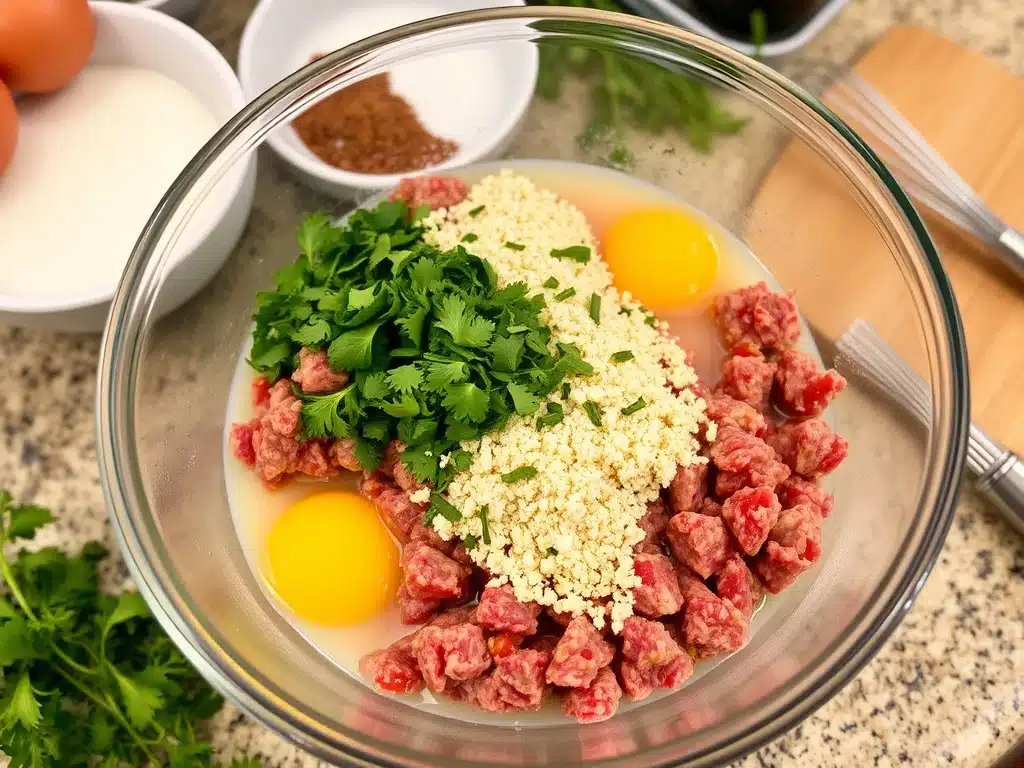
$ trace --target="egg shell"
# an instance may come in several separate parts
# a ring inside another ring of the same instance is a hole
[[[95,18],[86,0],[0,0],[0,79],[14,92],[46,93],[63,87],[84,67],[92,52],[95,39]]]

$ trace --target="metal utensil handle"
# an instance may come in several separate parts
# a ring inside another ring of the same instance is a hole
[[[1014,270],[1019,278],[1024,279],[1024,233],[1012,228],[1007,228],[999,237],[998,241],[1000,257],[1010,268]]]
[[[1006,520],[1020,533],[1024,536],[1024,463],[1014,454],[1007,452],[1004,460],[979,479],[977,485],[979,491],[1001,509]]]

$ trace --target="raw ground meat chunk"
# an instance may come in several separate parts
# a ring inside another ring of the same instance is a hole
[[[360,662],[360,670],[362,675],[370,680],[374,687],[384,693],[405,694],[421,691],[424,687],[424,680],[417,663],[409,648],[405,638],[390,647],[367,655]]]
[[[652,618],[656,618],[677,613],[683,606],[683,597],[670,559],[660,554],[646,554],[640,553],[634,559],[634,572],[640,577],[642,585],[631,590],[635,600],[634,611],[638,614]]]
[[[848,442],[832,430],[826,422],[820,419],[814,418],[804,421],[787,423],[779,426],[769,438],[771,445],[786,464],[797,474],[809,479],[820,477],[833,471],[846,457],[848,450]]]
[[[799,504],[808,504],[815,508],[823,519],[828,518],[832,511],[834,501],[832,495],[819,486],[815,482],[804,479],[796,475],[792,475],[777,487],[776,492],[780,501],[785,508],[793,507]]]
[[[412,472],[407,469],[400,459],[401,455],[407,447],[403,441],[393,440],[387,446],[381,467],[389,476],[393,477],[396,483],[405,491],[411,494],[427,486],[417,481]]]
[[[626,619],[621,635],[623,640],[622,650],[623,656],[620,672],[623,688],[629,697],[635,700],[646,698],[656,689],[666,689],[673,690],[679,687],[693,674],[693,660],[673,638],[663,624],[633,616]]]
[[[271,383],[265,376],[258,376],[252,381],[250,389],[250,397],[253,408],[257,410],[257,415],[262,415],[262,409],[269,404]]]
[[[704,597],[711,597],[713,593],[699,576],[684,564],[676,561],[673,565],[680,587],[685,602],[695,598]]]
[[[261,478],[268,485],[277,485],[299,466],[302,446],[298,438],[301,428],[301,401],[291,394],[288,380],[280,380],[258,397],[264,400],[260,408],[263,414],[247,422],[233,424],[230,440],[233,454],[247,465],[255,467]],[[304,465],[319,469],[318,456],[314,455]]]
[[[661,545],[668,522],[670,516],[666,510],[664,502],[659,498],[647,504],[646,512],[638,522],[645,535],[645,539],[636,546],[637,551],[650,554],[657,554],[662,552]]]
[[[667,531],[667,536],[672,551],[677,558],[704,579],[721,569],[732,550],[725,521],[720,517],[712,517],[691,512],[685,512],[671,518]]]
[[[489,652],[494,659],[505,657],[517,651],[523,642],[524,638],[523,636],[507,633],[501,633],[488,638],[487,643]]]
[[[436,692],[444,691],[449,680],[462,681],[481,676],[491,666],[491,659],[481,628],[471,624],[461,624],[444,628],[429,626],[416,633],[412,649],[427,687]]]
[[[581,616],[572,619],[554,650],[552,661],[546,672],[547,683],[569,688],[581,688],[591,684],[600,670],[610,664],[614,656],[614,647],[602,637],[587,617]]]
[[[253,437],[259,426],[259,418],[248,421],[236,423],[232,425],[230,436],[230,442],[232,454],[248,466],[255,466],[256,460],[256,455],[253,443]]]
[[[451,608],[440,613],[430,621],[430,625],[444,628],[464,624],[477,624],[476,617],[476,606],[463,606],[455,608]]]
[[[404,585],[409,595],[417,600],[459,598],[463,594],[470,571],[442,553],[424,544],[416,542],[406,545],[402,558],[405,571]]]
[[[774,449],[763,440],[735,427],[727,426],[720,429],[715,441],[708,450],[708,455],[719,469],[716,477],[715,492],[721,498],[726,498],[740,488],[763,486],[773,488],[789,476],[790,468],[780,461]]]
[[[468,194],[468,187],[465,182],[456,178],[440,176],[421,176],[402,179],[390,197],[391,200],[404,200],[412,210],[423,204],[429,205],[431,209],[446,208],[457,204],[465,200]]]
[[[791,293],[772,293],[764,282],[759,283],[730,292],[721,293],[714,299],[713,312],[725,346],[730,348],[747,341],[763,349],[783,349],[792,345],[799,339],[800,329],[796,304]]]
[[[821,558],[821,517],[815,508],[808,504],[799,504],[794,507],[784,510],[770,533],[768,542],[754,561],[754,570],[768,592],[778,594],[792,584],[799,576]]]
[[[303,392],[307,394],[318,394],[335,392],[343,388],[348,382],[351,376],[345,371],[335,371],[329,364],[326,351],[301,348],[299,354],[299,366],[292,374],[292,380],[297,383]]]
[[[835,397],[845,389],[847,381],[839,373],[832,369],[821,371],[813,357],[797,350],[787,350],[779,357],[775,374],[776,398],[782,408],[797,417],[809,417],[819,415]]]
[[[722,515],[743,551],[750,556],[756,555],[767,538],[771,529],[778,521],[781,505],[771,488],[763,486],[756,488],[743,488],[737,491],[724,502]]]
[[[409,542],[412,531],[416,523],[422,522],[427,506],[409,501],[408,494],[379,472],[364,477],[360,484],[360,491],[363,496],[375,504],[380,518],[393,534],[403,543]]]
[[[332,441],[328,450],[328,455],[333,464],[342,469],[357,472],[362,471],[362,467],[357,458],[355,452],[355,440],[350,438],[343,438]]]
[[[421,624],[432,618],[441,606],[441,600],[432,598],[417,599],[410,596],[407,590],[403,584],[399,589],[397,596],[401,623],[406,624]]]
[[[426,526],[420,519],[414,522],[410,531],[410,542],[417,542],[425,544],[437,550],[450,557],[453,555],[458,540],[454,539],[446,541],[442,539],[433,527]]]
[[[470,555],[469,551],[461,541],[458,541],[455,545],[450,556],[457,562],[469,568],[473,568],[475,564]]]
[[[541,610],[540,606],[535,603],[523,603],[517,600],[510,585],[506,584],[497,587],[488,587],[482,592],[477,610],[477,620],[480,625],[493,632],[506,632],[524,636],[536,634],[538,626],[537,618]]]
[[[752,574],[742,558],[736,556],[731,558],[717,576],[717,585],[716,590],[719,597],[731,603],[749,620],[752,614],[755,603]],[[758,594],[757,603],[763,595]]]
[[[683,616],[682,628],[687,645],[692,648],[697,658],[706,658],[739,650],[744,644],[748,625],[747,617],[730,602],[712,594],[708,596],[697,596],[687,600]]]
[[[723,505],[709,497],[703,500],[697,510],[701,514],[716,517],[720,517],[723,512]]]
[[[542,650],[524,649],[496,658],[494,675],[498,697],[513,710],[536,711],[550,692],[545,680],[545,674],[551,660],[551,653]]]
[[[706,461],[685,466],[679,465],[674,476],[669,485],[668,492],[670,506],[675,515],[683,511],[694,511],[706,494],[707,488],[708,466]]]
[[[722,377],[715,391],[729,396],[750,406],[759,412],[763,412],[768,404],[776,369],[776,364],[766,360],[757,348],[742,344],[732,350],[731,357],[725,360],[722,366]]]
[[[765,417],[753,407],[726,394],[712,394],[706,401],[706,417],[715,422],[720,430],[724,427],[731,426],[758,437],[762,437],[767,432],[767,423]]]
[[[337,476],[340,472],[337,466],[331,459],[329,454],[330,442],[323,440],[314,439],[301,443],[293,472],[313,477],[325,478]]]
[[[586,687],[574,688],[566,692],[562,702],[562,710],[565,715],[574,718],[582,724],[602,721],[611,717],[616,711],[622,692],[614,674],[609,668],[604,668],[599,671],[591,684]]]

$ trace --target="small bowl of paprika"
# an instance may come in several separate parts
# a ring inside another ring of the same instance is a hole
[[[379,68],[353,83],[342,77],[325,83],[319,99],[288,126],[283,126],[268,136],[268,144],[301,179],[319,191],[343,199],[357,199],[395,185],[402,178],[421,172],[430,172],[499,157],[514,136],[533,96],[538,71],[537,46],[510,41],[483,48],[470,44],[459,50],[432,51],[428,43],[414,58],[406,51],[378,51]],[[472,8],[524,4],[519,0],[432,0],[414,5],[393,0],[261,0],[246,26],[240,45],[238,73],[246,97],[252,98],[324,54],[397,27]],[[389,61],[400,58],[403,63],[390,67]]]

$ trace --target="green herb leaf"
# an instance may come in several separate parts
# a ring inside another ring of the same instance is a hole
[[[513,373],[518,369],[523,356],[524,339],[520,336],[515,335],[506,337],[499,337],[490,345],[489,350],[493,357],[495,370]]]
[[[589,299],[589,313],[591,318],[595,324],[600,325],[601,296],[594,292]]]
[[[614,363],[622,363],[634,359],[633,353],[629,350],[624,350],[613,353],[610,358],[610,361]]]
[[[509,241],[504,243],[504,247],[516,251],[524,251],[526,246],[518,243]]]
[[[448,385],[442,404],[451,410],[457,419],[477,423],[481,422],[486,418],[490,403],[489,395],[473,383],[468,383]]]
[[[137,727],[144,727],[152,723],[157,710],[164,706],[164,700],[160,690],[146,685],[137,678],[129,677],[114,669],[113,674],[120,690],[125,711],[132,724]]]
[[[564,420],[564,411],[562,406],[556,402],[550,401],[547,405],[547,414],[537,418],[536,427],[540,429],[553,426],[560,423]]]
[[[641,397],[621,410],[621,414],[628,416],[639,411],[646,406],[645,400]]]
[[[318,212],[305,216],[299,225],[297,237],[303,255],[310,263],[314,263],[318,256],[326,252],[334,241],[334,230],[326,213]]]
[[[502,480],[507,484],[512,484],[535,477],[539,472],[534,466],[524,465],[501,475]]]
[[[354,456],[359,463],[366,471],[371,472],[375,471],[383,459],[384,447],[380,442],[363,438],[355,438]]]
[[[471,243],[475,242],[479,239],[477,235],[473,233],[467,233],[461,238],[461,242]]]
[[[141,595],[135,592],[127,592],[120,595],[113,610],[107,618],[103,630],[103,637],[108,635],[113,627],[126,622],[132,619],[149,617],[151,615],[148,607]]]
[[[6,535],[9,540],[34,538],[35,533],[38,528],[54,520],[48,509],[33,505],[10,506],[9,512],[10,518],[5,524],[7,529]]]
[[[588,263],[591,258],[591,249],[587,246],[577,245],[561,249],[552,249],[549,254],[555,258],[566,259],[574,261],[578,263]]]
[[[486,207],[485,205],[480,205],[470,210],[468,213],[469,217],[475,218],[483,212],[485,211]]]
[[[543,284],[543,287],[550,289],[558,288],[559,282],[556,278],[552,276],[547,279]]]
[[[514,408],[517,414],[524,415],[528,415],[536,411],[539,406],[539,399],[524,386],[516,383],[511,383],[506,386],[512,398]]]
[[[426,515],[426,523],[429,527],[434,517],[439,515],[453,523],[457,522],[462,519],[462,515],[460,511],[440,494],[436,492],[432,492],[430,498],[430,503]]]
[[[563,301],[576,295],[576,289],[573,287],[569,287],[556,295],[554,299],[559,302]]]
[[[387,381],[391,388],[400,393],[410,393],[421,385],[423,381],[423,375],[419,369],[413,364],[409,364],[392,369],[387,375]]]
[[[601,410],[597,404],[592,401],[588,400],[583,404],[583,408],[587,414],[590,420],[595,427],[599,427],[602,425]]]
[[[475,535],[469,534],[463,540],[463,544],[467,552],[471,552],[477,548],[479,541]]]
[[[431,362],[426,364],[425,387],[428,391],[439,392],[444,390],[450,385],[465,381],[468,377],[469,369],[465,362],[458,361],[450,362]]]
[[[491,541],[488,516],[489,514],[489,505],[483,505],[478,509],[477,514],[481,522],[482,532],[482,539],[485,545],[490,545]]]
[[[329,365],[334,369],[352,371],[365,369],[370,367],[372,359],[374,339],[381,324],[381,320],[362,327],[344,332],[332,341],[328,349],[328,357]]]
[[[331,328],[328,322],[322,319],[318,318],[301,327],[296,331],[291,334],[291,338],[297,343],[305,347],[313,347],[323,343],[328,339],[331,333]]]
[[[442,299],[437,322],[438,327],[449,332],[454,342],[459,345],[470,347],[481,347],[487,344],[493,334],[494,328],[494,323],[483,318],[467,308],[465,301],[461,297],[454,295],[447,295]]]

